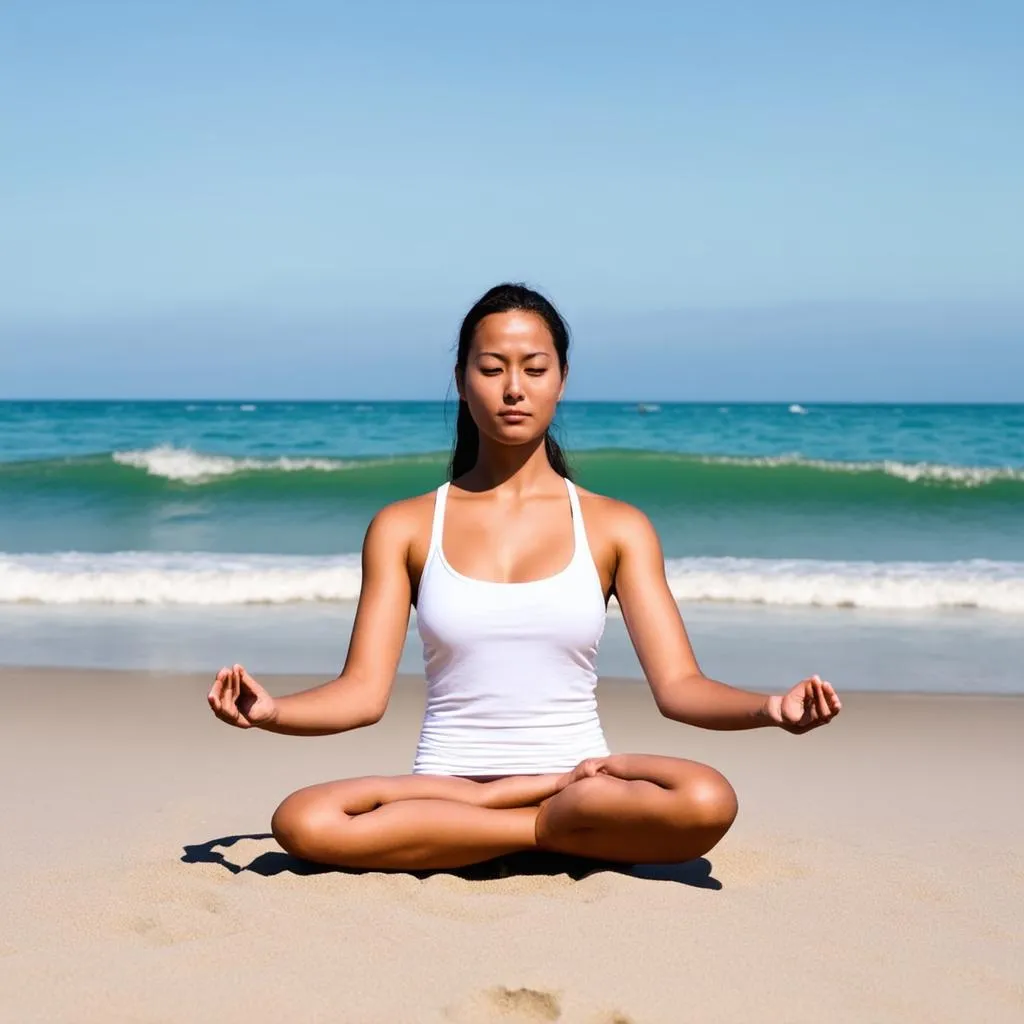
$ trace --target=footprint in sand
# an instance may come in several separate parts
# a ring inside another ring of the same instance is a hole
[[[446,1016],[459,1024],[481,1024],[485,1021],[504,1024],[539,1024],[547,1022],[565,1021],[561,997],[554,992],[524,987],[513,989],[503,986],[495,987],[476,993],[457,1007],[447,1009]],[[632,1018],[618,1011],[604,1011],[586,1017],[587,1024],[635,1024]]]
[[[501,986],[488,991],[487,995],[493,1006],[505,1014],[528,1021],[557,1021],[561,1015],[560,1001],[557,996],[549,992],[526,988],[511,989]]]
[[[500,1021],[509,1024],[533,1024],[557,1021],[561,1018],[561,1007],[559,997],[551,992],[528,988],[511,989],[504,986],[497,986],[475,994],[457,1006],[447,1009],[445,1016],[459,1024],[480,1024],[484,1021]]]

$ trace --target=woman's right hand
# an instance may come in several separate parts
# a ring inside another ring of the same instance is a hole
[[[592,757],[583,760],[573,769],[563,774],[556,782],[556,792],[559,792],[572,783],[582,779],[592,777],[598,774],[607,774],[606,762],[610,759],[607,757]]]
[[[278,711],[274,698],[239,664],[220,669],[208,696],[208,702],[217,717],[227,723],[243,729],[264,726],[276,720]]]

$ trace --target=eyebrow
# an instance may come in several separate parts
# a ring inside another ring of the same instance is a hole
[[[501,353],[489,351],[478,352],[478,357],[489,356],[504,361],[508,361],[507,357]],[[546,356],[550,357],[551,353],[542,350],[529,353],[522,358],[529,359],[539,356]]]

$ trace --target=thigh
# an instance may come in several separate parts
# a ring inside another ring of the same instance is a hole
[[[443,776],[407,776],[371,776],[316,784],[293,793],[280,804],[271,819],[271,830],[282,848],[296,856],[316,862],[356,868],[410,869],[460,866],[535,845],[536,806],[491,810],[474,798],[483,785],[469,780]]]
[[[348,815],[358,815],[396,801],[408,799],[441,799],[469,803],[478,802],[480,783],[460,777],[420,774],[390,776],[364,776],[315,784],[296,791],[286,798],[278,810],[291,811],[328,809]]]

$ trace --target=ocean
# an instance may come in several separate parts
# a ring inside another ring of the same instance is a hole
[[[306,645],[334,644],[333,663],[343,656],[359,581],[359,548],[373,512],[389,501],[430,490],[445,478],[455,402],[253,402],[1,402],[0,423],[0,662],[60,664],[70,657],[92,664],[134,664],[123,641],[133,622],[210,625],[214,611],[240,635],[265,634],[269,607],[308,636]],[[676,404],[565,402],[556,427],[580,485],[636,504],[650,516],[661,537],[670,587],[681,607],[710,621],[731,608],[734,621],[760,607],[834,623],[859,612],[882,624],[896,616],[924,627],[969,621],[1012,638],[1024,628],[1024,405]]]

